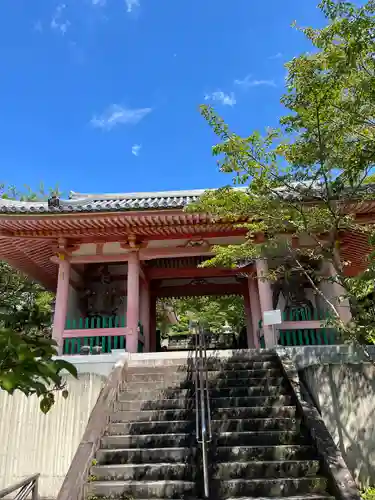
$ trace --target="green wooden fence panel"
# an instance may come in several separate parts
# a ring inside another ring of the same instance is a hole
[[[80,354],[82,346],[89,346],[91,354],[93,352],[93,348],[100,346],[102,350],[102,353],[111,353],[113,349],[126,349],[126,340],[124,336],[91,336],[89,337],[83,337],[69,338],[64,340],[63,349],[63,354],[69,355]],[[139,341],[138,352],[143,352],[143,343]]]
[[[109,316],[105,315],[100,317],[92,317],[66,318],[65,327],[67,329],[90,329],[107,328],[126,327],[126,318],[124,315],[120,316]],[[139,325],[142,329],[141,331],[143,332],[143,326]]]

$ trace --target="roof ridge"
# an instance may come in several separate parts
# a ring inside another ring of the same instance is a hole
[[[145,192],[119,193],[80,193],[71,191],[69,196],[70,200],[86,200],[90,199],[97,200],[104,200],[111,199],[109,200],[124,199],[130,199],[151,198],[149,199],[158,198],[172,198],[174,197],[181,198],[189,196],[197,196],[201,195],[205,192],[211,189],[195,189],[193,190],[179,190],[167,191]]]

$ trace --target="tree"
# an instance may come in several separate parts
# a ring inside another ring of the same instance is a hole
[[[322,296],[333,316],[336,327],[352,339],[365,338],[372,343],[375,339],[375,325],[374,316],[365,305],[368,294],[373,291],[374,267],[374,252],[368,251],[368,268],[355,278],[346,277],[345,263],[340,260],[338,251],[342,234],[348,232],[367,235],[371,248],[375,242],[374,227],[359,222],[355,216],[358,205],[373,197],[374,185],[364,183],[374,165],[375,153],[375,17],[375,1],[370,0],[361,8],[342,1],[323,0],[319,6],[329,22],[323,29],[301,28],[314,47],[315,52],[295,58],[286,65],[288,72],[286,92],[281,101],[290,112],[281,118],[279,130],[268,129],[263,136],[257,131],[245,138],[235,134],[210,106],[201,105],[201,113],[222,141],[213,148],[213,154],[220,157],[218,162],[221,172],[234,174],[233,183],[246,189],[236,190],[229,187],[205,193],[198,203],[188,207],[188,211],[209,213],[215,218],[231,220],[248,231],[245,244],[215,248],[215,257],[204,265],[236,266],[239,261],[246,261],[265,256],[284,255],[288,264],[279,261],[266,277],[273,280],[295,271],[302,273],[311,284],[315,292]],[[319,285],[323,279],[341,286],[342,293],[339,299],[349,298],[355,315],[355,320],[346,325],[340,320],[337,304],[323,294]],[[325,277],[316,272],[316,264],[324,260],[332,264],[334,271],[333,276]],[[293,245],[307,237],[309,246]],[[263,241],[259,241],[259,235],[265,235]]]
[[[66,361],[53,359],[57,355],[56,342],[50,339],[51,331],[53,294],[47,291],[39,284],[30,279],[4,262],[0,262],[0,388],[12,394],[16,391],[22,391],[26,396],[35,395],[40,398],[40,409],[46,413],[51,408],[55,400],[55,391],[61,391],[64,398],[68,396],[66,385],[63,380],[64,369],[76,378],[77,374],[76,368]],[[28,199],[40,199],[29,190],[24,194],[19,194],[13,187],[5,190],[0,187],[0,196],[7,198]]]
[[[242,298],[237,296],[226,296],[214,297],[204,296],[202,297],[190,297],[175,299],[169,302],[169,306],[173,309],[177,316],[178,320],[178,324],[169,326],[166,330],[170,333],[188,334],[189,330],[189,325],[191,320],[198,321],[213,333],[220,333],[227,324],[234,332],[239,332],[245,324],[244,304]]]
[[[40,400],[40,408],[46,414],[55,403],[55,391],[61,391],[64,398],[68,396],[66,384],[63,380],[64,370],[77,378],[77,370],[72,364],[60,359],[53,359],[57,354],[55,341],[38,336],[25,335],[12,330],[0,329],[0,388],[11,394],[19,390],[27,396],[36,395]]]
[[[47,291],[39,284],[31,280],[26,276],[20,272],[14,269],[6,263],[0,261],[0,327],[20,332],[26,335],[31,334],[38,334],[50,337],[50,328],[52,320],[52,305],[54,298],[53,294]]]

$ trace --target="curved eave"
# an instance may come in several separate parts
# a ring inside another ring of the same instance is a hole
[[[39,238],[47,238],[66,237],[71,238],[116,236],[123,237],[127,234],[131,233],[141,237],[188,235],[200,234],[206,232],[233,232],[233,223],[229,221],[213,221],[211,217],[205,214],[190,214],[180,210],[170,210],[166,211],[148,211],[117,213],[103,213],[65,214],[53,215],[49,214],[27,215],[18,215],[0,214],[0,235],[5,236]]]
[[[7,214],[0,214],[0,258],[44,284],[48,288],[55,288],[58,267],[50,260],[56,251],[56,245],[58,238],[64,238],[73,243],[98,241],[124,241],[129,234],[135,235],[142,240],[162,239],[167,238],[188,240],[195,236],[204,237],[208,235],[233,235],[233,233],[243,234],[245,230],[234,230],[232,222],[213,222],[210,217],[204,214],[188,214],[181,210],[174,210],[162,211],[128,212],[124,213],[66,214],[11,215]]]
[[[29,240],[21,238],[4,238],[0,237],[0,258],[15,268],[24,273],[50,290],[54,292],[56,288],[57,272],[57,266],[50,260],[53,253],[53,241],[49,242],[44,240]]]

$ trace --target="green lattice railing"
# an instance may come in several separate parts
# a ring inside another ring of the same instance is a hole
[[[326,328],[322,328],[319,329],[279,330],[279,344],[283,346],[297,346],[320,345],[332,345],[336,344],[336,334],[335,330]]]
[[[283,330],[278,330],[279,335],[278,344],[284,346],[297,346],[320,345],[333,345],[337,343],[337,335],[335,329],[323,327],[324,328],[308,329],[299,329],[299,328]],[[331,316],[329,312],[320,312],[316,310],[312,311],[304,308],[297,308],[288,312],[283,311],[282,316],[283,321],[321,321],[329,319]],[[260,339],[260,346],[264,349],[265,343],[263,335]],[[262,328],[262,320],[259,323],[259,328]]]
[[[126,316],[111,316],[107,316],[85,317],[71,318],[67,317],[65,327],[65,329],[88,329],[111,328],[118,328],[126,326]]]
[[[283,311],[282,316],[282,321],[317,321],[330,319],[331,315],[329,311],[319,311],[315,308],[312,312],[309,308],[295,308],[289,311]]]
[[[64,339],[63,350],[63,354],[72,355],[81,353],[81,349],[86,346],[89,347],[89,352],[92,353],[96,347],[101,347],[101,353],[110,353],[116,349],[126,350],[126,339],[125,335],[114,335],[106,336],[88,335]],[[103,316],[93,318],[81,317],[77,319],[71,319],[67,318],[65,329],[70,330],[93,330],[101,328],[124,328],[126,324],[125,316]],[[138,340],[138,352],[143,352],[144,347],[143,340]],[[139,321],[138,325],[140,335],[143,336],[143,326]]]
[[[112,350],[119,349],[126,351],[126,340],[125,336],[87,336],[83,337],[68,338],[64,339],[63,352],[64,355],[73,355],[81,353],[81,349],[85,346],[89,346],[89,352],[92,353],[95,347],[101,347],[101,353],[111,353]],[[138,351],[139,353],[143,352],[144,347],[143,342],[139,340],[138,343]]]

